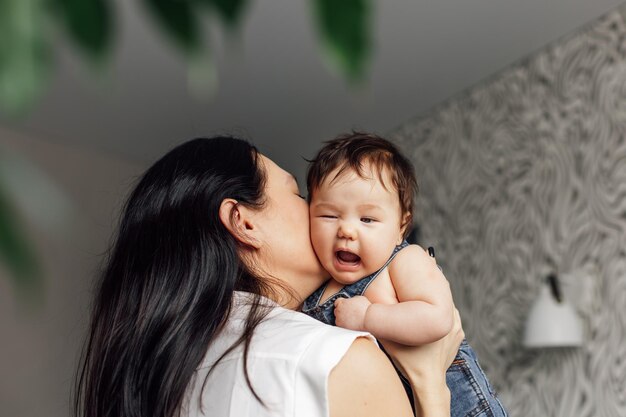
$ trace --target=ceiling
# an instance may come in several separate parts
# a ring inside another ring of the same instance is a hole
[[[384,133],[523,57],[620,5],[624,0],[447,0],[427,1],[390,0],[373,2],[374,48],[367,84],[358,89],[352,88],[325,64],[320,50],[309,0],[251,0],[237,36],[227,38],[216,25],[206,30],[220,85],[209,98],[191,94],[188,85],[188,70],[181,56],[155,31],[151,21],[132,1],[118,0],[119,35],[109,68],[95,76],[74,49],[61,43],[57,57],[58,71],[53,75],[48,91],[25,120],[2,120],[2,125],[39,138],[112,153],[145,165],[176,144],[193,137],[231,132],[252,139],[262,151],[302,179],[305,164],[301,157],[311,157],[322,141],[352,127]]]

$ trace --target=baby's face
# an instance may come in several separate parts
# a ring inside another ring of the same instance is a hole
[[[387,190],[380,181],[376,172],[370,173],[367,165],[365,171],[371,179],[360,178],[355,172],[347,171],[332,182],[335,172],[331,173],[323,183],[313,193],[310,206],[311,239],[316,253],[322,264],[335,280],[343,284],[350,284],[374,272],[382,267],[392,253],[394,247],[402,242],[402,215],[398,195],[388,174],[382,173]]]

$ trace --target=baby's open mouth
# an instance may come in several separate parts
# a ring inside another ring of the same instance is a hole
[[[336,256],[339,262],[345,264],[355,265],[355,264],[359,263],[361,258],[357,255],[353,253],[346,251],[341,251],[341,250],[336,252]]]

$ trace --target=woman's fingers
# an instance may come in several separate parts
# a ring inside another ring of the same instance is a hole
[[[460,315],[458,309],[454,308],[454,315],[453,326],[449,334],[442,339],[442,342],[449,345],[443,349],[447,352],[447,360],[448,366],[452,363],[465,336],[462,326]]]
[[[394,342],[381,340],[386,350],[391,356],[397,367],[408,377],[437,373],[443,375],[456,356],[460,345],[464,338],[464,333],[459,312],[455,307],[453,326],[451,331],[441,339],[431,343],[419,346],[408,346],[399,344]]]
[[[465,336],[464,331],[462,327],[462,323],[461,319],[460,314],[457,308],[455,306],[454,311],[454,318],[453,331],[456,331],[461,339],[461,341],[463,340]]]

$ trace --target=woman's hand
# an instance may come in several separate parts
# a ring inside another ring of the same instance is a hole
[[[459,313],[455,307],[454,312],[454,321],[452,329],[448,334],[438,341],[419,346],[409,346],[403,345],[389,341],[381,340],[381,342],[393,359],[395,365],[401,370],[403,374],[409,378],[414,377],[420,380],[422,375],[427,376],[431,376],[439,374],[443,375],[454,359],[457,353],[464,336]]]
[[[454,312],[454,323],[451,331],[440,340],[422,346],[408,346],[389,341],[380,340],[396,366],[410,381],[414,391],[415,403],[420,415],[424,417],[431,416],[449,416],[450,394],[446,384],[445,375],[446,371],[454,359],[464,336],[459,313],[455,307]]]

